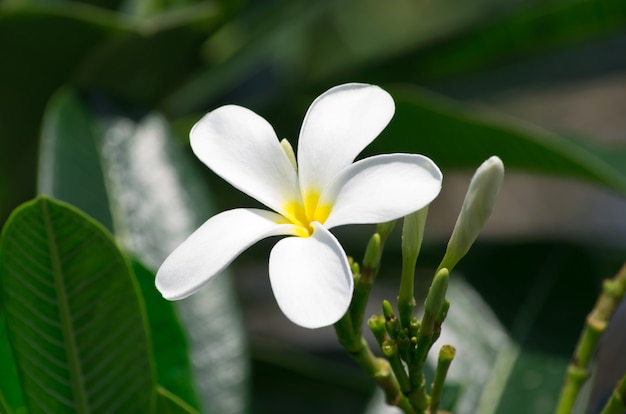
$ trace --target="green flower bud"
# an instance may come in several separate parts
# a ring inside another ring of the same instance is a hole
[[[400,287],[398,298],[398,307],[401,324],[403,328],[408,328],[415,304],[414,293],[414,278],[417,259],[421,248],[426,220],[428,211],[428,205],[420,210],[406,216],[404,220],[402,234],[402,267]]]
[[[409,336],[411,337],[415,337],[417,336],[419,331],[420,323],[416,317],[412,317],[410,321],[409,330]]]
[[[363,262],[363,266],[371,269],[377,267],[381,254],[381,238],[379,234],[375,233],[370,239],[367,246],[364,257]]]
[[[383,342],[389,338],[386,332],[386,327],[385,323],[386,323],[384,316],[377,314],[379,315],[374,315],[368,319],[368,325],[373,334],[377,340],[378,343],[382,346]]]
[[[492,156],[477,169],[471,181],[459,215],[447,247],[446,253],[439,268],[447,268],[451,270],[468,251],[476,239],[491,213],[502,184],[504,173],[504,167],[502,161],[496,156]]]
[[[435,318],[439,315],[442,306],[445,302],[445,298],[447,290],[449,277],[449,273],[447,269],[443,267],[435,276],[432,283],[425,301],[425,312],[431,315]]]
[[[408,215],[404,219],[402,234],[402,252],[403,258],[408,257],[405,260],[415,261],[419,255],[421,248],[426,220],[428,212],[428,205],[420,210]]]
[[[385,340],[382,345],[381,348],[383,352],[386,357],[392,357],[396,356],[398,352],[398,348],[396,342],[392,340]]]
[[[456,352],[456,350],[453,346],[449,345],[443,345],[439,353],[439,363],[444,363],[448,362],[448,366],[449,365],[449,361],[452,361],[455,356]]]
[[[392,306],[389,301],[385,300],[383,300],[382,305],[383,314],[387,320],[395,319],[394,311],[393,310]]]
[[[360,268],[359,263],[355,261],[350,257],[348,257],[348,261],[351,271],[354,276],[356,276],[360,274]]]
[[[295,153],[292,146],[291,145],[287,139],[281,139],[280,144],[287,157],[295,170],[297,171],[297,165]]]

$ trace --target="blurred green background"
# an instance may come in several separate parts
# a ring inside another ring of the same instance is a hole
[[[451,290],[452,312],[443,338],[459,348],[445,402],[458,413],[549,413],[584,317],[595,300],[602,279],[614,275],[626,255],[626,3],[621,0],[478,0],[471,2],[440,0],[195,1],[191,0],[0,1],[0,224],[17,205],[43,192],[73,203],[114,232],[117,240],[152,271],[186,234],[217,211],[256,203],[231,188],[193,158],[186,142],[189,129],[204,113],[227,102],[249,107],[264,117],[295,146],[300,124],[309,105],[322,91],[344,82],[376,83],[390,92],[397,103],[393,122],[365,153],[409,151],[429,155],[444,170],[444,190],[430,209],[425,250],[419,263],[418,279],[422,295],[444,250],[472,170],[493,153],[503,158],[507,173],[500,200],[480,242],[458,267]],[[331,328],[311,332],[290,324],[275,305],[266,274],[270,242],[260,243],[237,260],[218,291],[229,292],[224,306],[214,295],[207,310],[198,305],[179,308],[189,343],[223,339],[227,329],[236,331],[221,351],[240,361],[236,372],[212,367],[219,355],[198,369],[202,346],[192,358],[204,411],[224,413],[383,413],[371,395],[374,387],[337,345]],[[379,312],[380,300],[395,298],[399,274],[399,234],[396,230],[389,243],[370,313]],[[360,259],[370,228],[346,228],[337,233],[348,253]],[[230,312],[228,323],[209,328],[202,340],[191,338],[205,318],[214,319],[215,312]],[[600,375],[595,382],[608,381],[626,370],[625,364],[613,363],[613,372]],[[234,392],[226,402],[212,403],[226,388]],[[607,390],[601,387],[590,396],[592,402]]]

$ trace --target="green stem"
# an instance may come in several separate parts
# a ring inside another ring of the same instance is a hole
[[[408,397],[412,405],[416,408],[419,413],[424,413],[428,407],[429,403],[429,397],[426,392],[426,385],[425,378],[421,369],[413,373],[410,366],[409,371],[410,379],[412,390],[409,394]]]
[[[385,241],[388,232],[382,235],[377,232],[370,239],[367,246],[363,261],[363,266],[358,279],[355,284],[353,299],[349,311],[352,319],[353,327],[356,333],[361,335],[365,311],[369,298],[373,283],[378,273]]]
[[[449,345],[444,345],[440,351],[434,379],[432,386],[429,410],[430,414],[437,414],[445,381],[449,367],[455,355],[456,349]]]
[[[354,287],[354,295],[352,303],[349,310],[356,333],[361,334],[363,321],[365,312],[372,286],[372,279],[373,269],[363,266],[360,277]]]
[[[408,328],[416,303],[412,293],[414,290],[413,280],[414,276],[414,266],[413,271],[405,270],[405,266],[403,264],[400,292],[411,292],[411,295],[405,294],[398,297],[398,310],[401,326],[404,328]]]
[[[402,392],[398,381],[391,369],[389,362],[383,358],[379,358],[374,355],[364,339],[359,335],[355,335],[352,329],[352,322],[348,313],[343,318],[334,325],[338,337],[341,344],[345,347],[352,359],[356,361],[384,392],[386,397],[387,404],[395,406],[403,410],[405,414],[417,414],[411,405],[409,401]]]
[[[626,374],[618,384],[612,394],[611,397],[605,406],[601,414],[623,414],[626,410]]]
[[[416,346],[411,349],[411,356],[408,361],[409,371],[409,376],[411,383],[411,391],[409,398],[416,408],[423,411],[429,406],[429,398],[426,392],[426,387],[424,374],[423,370],[427,355],[434,342],[435,334],[435,328],[438,322],[439,330],[441,325],[441,314],[442,309],[447,302],[445,298],[447,290],[449,275],[448,271],[444,268],[437,273],[434,278],[425,301],[424,312],[416,339]]]
[[[581,388],[589,376],[588,366],[601,334],[606,330],[609,321],[626,292],[626,262],[614,278],[603,282],[602,291],[593,309],[586,319],[586,323],[575,350],[572,360],[568,366],[566,376],[555,412],[557,414],[570,414]]]
[[[339,321],[334,324],[335,331],[339,341],[342,346],[351,353],[359,349],[360,347],[360,335],[355,335],[350,314],[346,313]]]
[[[409,378],[411,386],[411,391],[409,394],[409,398],[412,404],[422,412],[429,406],[429,398],[426,392],[426,383],[423,369],[426,356],[430,347],[430,338],[425,336],[421,336],[418,340],[417,347],[413,349],[413,355],[409,364]]]
[[[411,391],[411,386],[407,374],[401,361],[397,342],[392,340],[387,340],[383,342],[381,348],[383,353],[389,362],[392,369],[397,379],[400,386],[401,391],[405,394]]]

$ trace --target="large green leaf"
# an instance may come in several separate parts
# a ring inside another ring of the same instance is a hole
[[[51,99],[48,110],[45,115],[42,133],[39,175],[39,192],[59,198],[83,209],[95,218],[113,228],[109,199],[106,190],[100,154],[96,144],[98,130],[93,117],[70,90],[61,90]],[[197,406],[197,401],[191,383],[190,366],[185,338],[172,305],[161,298],[154,286],[154,274],[138,263],[134,263],[136,274],[147,310],[158,382],[192,405]]]
[[[588,144],[583,146],[580,141],[575,141],[507,117],[472,110],[420,90],[416,88],[400,87],[390,90],[396,102],[396,114],[388,128],[368,149],[372,152],[382,152],[397,151],[422,153],[430,157],[442,168],[473,168],[491,155],[497,155],[502,158],[507,169],[554,175],[586,180],[609,188],[626,196],[626,151],[625,147],[601,148]],[[613,158],[609,161],[605,156],[610,150]]]
[[[66,91],[51,101],[46,118],[57,122],[57,128],[45,127],[43,131],[66,132],[57,136],[44,135],[52,144],[42,143],[43,149],[57,156],[41,156],[43,170],[49,171],[46,160],[55,162],[60,173],[39,183],[55,184],[55,188],[40,188],[46,193],[62,187],[66,198],[80,204],[91,195],[86,190],[104,185],[100,180],[104,177],[108,197],[93,205],[95,215],[103,208],[110,212],[118,241],[151,269],[156,269],[169,252],[208,217],[212,211],[207,190],[195,169],[189,167],[189,160],[172,139],[166,122],[161,116],[151,116],[138,123],[120,116],[98,117],[90,113],[76,95]],[[202,397],[201,406],[206,412],[233,413],[243,412],[246,402],[248,364],[240,319],[230,280],[220,277],[195,295],[176,304],[187,335],[189,348],[184,346],[185,340],[177,328],[171,305],[160,298],[145,269],[139,272],[151,326],[162,326],[152,334],[159,383],[192,405],[196,405],[189,379],[188,350],[196,364],[192,367],[195,385]],[[79,160],[91,151],[97,152],[103,173]],[[61,179],[70,171],[82,175],[82,180],[92,184],[76,187],[70,185],[73,181]],[[72,127],[75,122],[94,132],[96,139]]]
[[[149,412],[154,384],[145,318],[134,278],[128,263],[103,228],[83,213],[64,203],[42,197],[22,205],[12,214],[3,230],[0,248],[0,290],[8,334],[29,412],[79,413],[116,411],[135,412]]]
[[[411,62],[402,66],[406,73],[425,79],[439,79],[460,73],[496,65],[516,59],[537,55],[602,38],[608,35],[620,33],[626,20],[626,5],[621,0],[577,0],[573,1],[529,2],[525,5],[499,18],[463,32],[454,37],[411,57]]]
[[[404,82],[428,83],[458,96],[460,88],[480,94],[527,78],[554,75],[555,71],[563,75],[583,73],[591,67],[602,68],[623,67],[623,42],[608,44],[590,60],[588,55],[583,64],[574,58],[575,65],[565,65],[563,59],[554,58],[556,53],[574,53],[583,51],[595,42],[601,43],[612,37],[621,36],[626,18],[626,5],[619,0],[525,1],[503,3],[482,0],[463,5],[441,2],[426,5],[409,2],[398,2],[388,11],[384,5],[376,4],[351,12],[357,2],[344,2],[337,34],[324,36],[312,69],[314,78],[328,82],[340,75],[344,80],[346,72],[352,72],[351,77],[377,83]],[[537,59],[544,59],[543,70],[534,66],[519,70],[520,66]],[[346,47],[338,38],[346,38],[356,56],[339,52]],[[493,71],[511,67],[517,67],[505,76],[494,76]],[[379,33],[375,30],[389,25],[389,30]],[[462,77],[475,74],[471,79]],[[406,24],[398,25],[398,19]],[[391,19],[395,12],[397,19]],[[361,50],[370,51],[365,55]]]
[[[108,230],[113,231],[113,225],[99,156],[95,144],[95,132],[91,116],[82,106],[73,104],[75,98],[71,92],[64,90],[54,94],[48,106],[55,109],[46,111],[44,117],[41,135],[38,180],[38,192],[49,195],[74,205],[102,223]]]

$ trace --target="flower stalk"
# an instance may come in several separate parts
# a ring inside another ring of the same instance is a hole
[[[392,369],[388,360],[376,357],[371,350],[365,340],[360,333],[356,333],[350,318],[350,314],[346,312],[346,315],[334,324],[335,330],[340,343],[344,346],[353,360],[359,364],[372,379],[385,393],[387,404],[396,406],[408,414],[417,414],[409,401],[403,393],[399,382]]]

